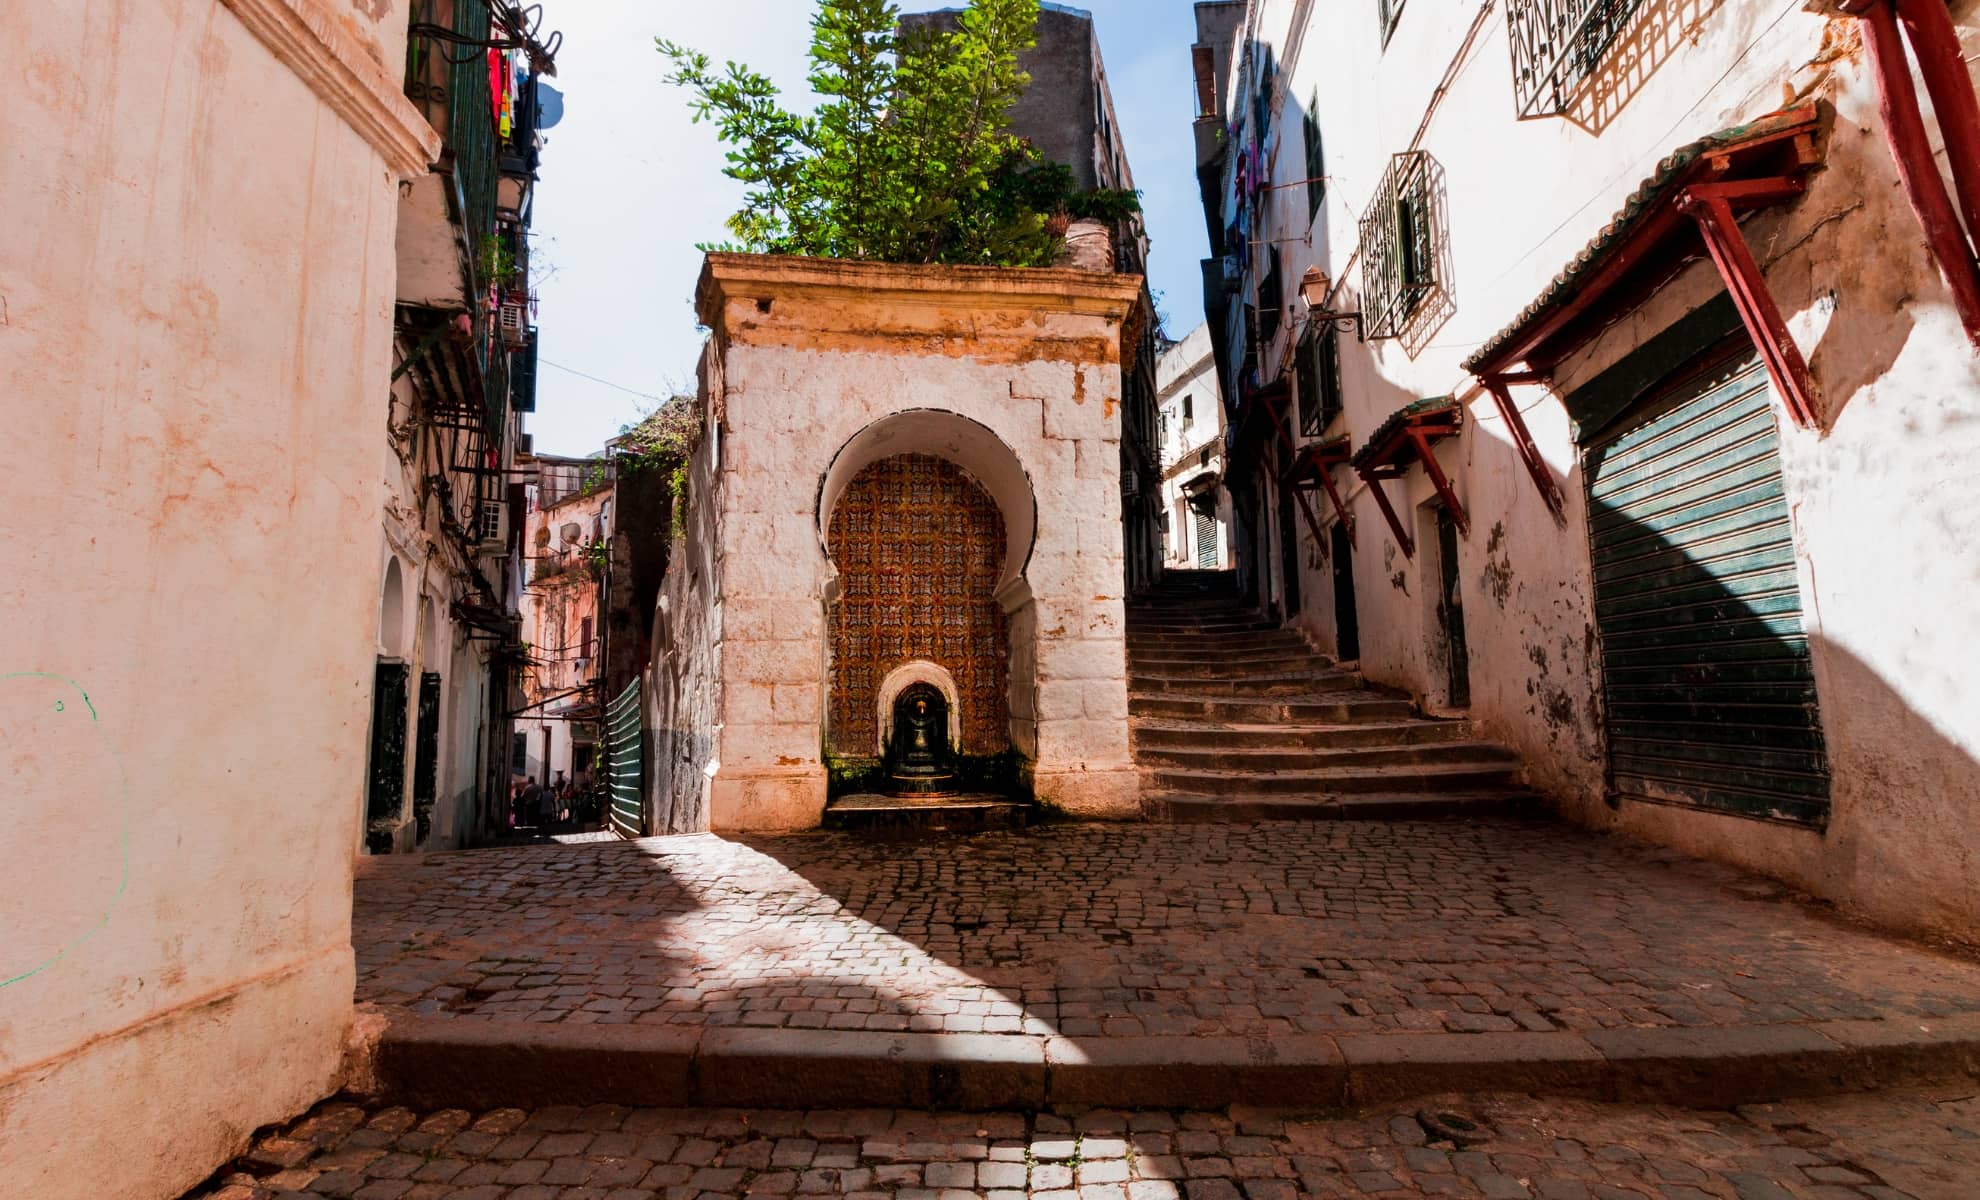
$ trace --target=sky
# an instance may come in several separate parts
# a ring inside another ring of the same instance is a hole
[[[701,50],[717,63],[737,59],[780,83],[793,106],[810,104],[804,84],[813,0],[545,0],[544,27],[564,33],[555,85],[565,96],[564,118],[546,134],[534,213],[532,271],[540,277],[538,411],[525,419],[538,453],[589,455],[668,394],[691,390],[702,339],[691,306],[701,256],[694,245],[724,239],[723,219],[737,207],[743,187],[722,175],[723,151],[710,124],[692,125],[684,92],[662,82],[665,63],[653,47],[656,35]],[[1116,109],[1151,236],[1150,282],[1174,338],[1201,320],[1199,262],[1208,249],[1195,185],[1189,47],[1195,36],[1191,0],[1089,0]],[[903,0],[905,12],[946,7],[944,0]]]

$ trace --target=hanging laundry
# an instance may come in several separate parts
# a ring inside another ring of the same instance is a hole
[[[514,108],[515,95],[513,54],[505,52],[503,56],[502,91],[497,115],[498,131],[501,138],[506,141],[513,131],[515,115]]]

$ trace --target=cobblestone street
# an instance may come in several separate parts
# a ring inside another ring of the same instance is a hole
[[[1917,1022],[1980,1009],[1980,965],[1862,930],[1784,898],[1766,881],[1557,825],[1485,822],[1461,824],[1290,823],[1264,826],[1064,827],[922,843],[869,843],[834,834],[729,839],[701,836],[362,860],[355,890],[359,1001],[434,1016],[519,1021],[1097,1036],[1589,1031],[1636,1027],[1746,1027],[1855,1019]]]
[[[870,1111],[768,1112],[616,1108],[416,1112],[329,1102],[293,1125],[260,1138],[249,1155],[193,1196],[206,1200],[720,1200],[727,1197],[836,1196],[905,1200],[1295,1200],[1344,1197],[1465,1197],[1495,1200],[1957,1200],[1971,1196],[1980,1167],[1980,1103],[1970,1086],[1704,1112],[1497,1097],[1441,1098],[1324,1119],[1286,1119],[1275,1115],[1092,1111],[1075,1117]]]

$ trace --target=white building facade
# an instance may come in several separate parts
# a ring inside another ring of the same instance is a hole
[[[1857,16],[1759,0],[1693,5],[1522,0],[1458,5],[1259,0],[1198,6],[1199,158],[1218,259],[1206,264],[1206,302],[1225,384],[1236,391],[1231,479],[1261,601],[1432,712],[1464,713],[1524,753],[1532,779],[1568,817],[1751,867],[1895,926],[1967,932],[1980,925],[1980,711],[1965,662],[1980,630],[1973,592],[1980,517],[1962,495],[1962,464],[1980,451],[1979,304],[1980,167],[1944,147],[1980,144],[1968,59],[1980,44],[1974,3],[1899,5],[1870,0]]]
[[[1162,480],[1164,566],[1170,569],[1225,570],[1231,566],[1229,536],[1232,502],[1223,485],[1225,415],[1208,326],[1199,325],[1181,340],[1166,347],[1157,362],[1157,401]]]

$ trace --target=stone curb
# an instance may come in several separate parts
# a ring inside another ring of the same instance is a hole
[[[353,1045],[349,1087],[379,1100],[424,1108],[620,1104],[636,1106],[795,1108],[848,1107],[1029,1111],[1053,1106],[1320,1109],[1395,1101],[1419,1095],[1495,1091],[1712,1108],[1928,1082],[1980,1071],[1980,1013],[1936,1019],[1868,1020],[1720,1028],[1633,1028],[1574,1033],[1408,1033],[1278,1037],[1145,1037],[1089,1038],[505,1022],[389,1013],[384,1031]]]

